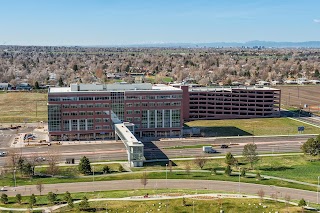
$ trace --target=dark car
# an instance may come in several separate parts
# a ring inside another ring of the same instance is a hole
[[[228,145],[223,144],[222,143],[221,148],[228,148]]]

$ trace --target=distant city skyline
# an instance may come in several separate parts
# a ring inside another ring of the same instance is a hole
[[[80,0],[51,0],[46,1],[32,0],[0,0],[1,10],[0,17],[1,21],[0,45],[51,45],[55,46],[64,45],[70,46],[75,45],[91,46],[96,45],[122,45],[168,43],[200,43],[223,42],[245,42],[253,40],[298,42],[307,41],[320,41],[320,0],[281,0],[277,1],[263,0],[233,0],[227,1],[205,0]]]

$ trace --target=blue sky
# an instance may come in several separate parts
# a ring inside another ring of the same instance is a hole
[[[314,0],[176,0],[0,0],[0,45],[6,44],[27,45],[109,45],[172,42],[241,42],[253,40],[282,41],[299,41],[320,40],[320,0]]]

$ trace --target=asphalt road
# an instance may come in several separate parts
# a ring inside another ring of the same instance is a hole
[[[310,136],[302,136],[298,137],[258,137],[254,138],[250,137],[228,138],[217,138],[211,139],[201,138],[178,140],[180,139],[172,139],[149,142],[144,142],[145,148],[145,155],[146,159],[162,159],[184,157],[194,157],[202,155],[209,156],[214,156],[228,152],[230,152],[236,155],[241,155],[244,145],[249,142],[255,142],[257,145],[259,153],[272,153],[295,152],[301,152],[300,147]],[[76,141],[74,142],[65,142],[67,145],[29,147],[19,148],[16,149],[25,157],[36,156],[46,157],[48,150],[54,149],[53,150],[60,155],[60,161],[64,162],[66,158],[74,157],[77,162],[82,156],[87,156],[91,161],[122,160],[127,160],[127,153],[124,144],[120,141],[106,141],[102,143],[94,142],[80,143]],[[203,154],[201,145],[206,145],[208,144],[213,145],[218,152],[219,153]],[[200,145],[200,148],[177,148],[173,149],[173,147],[178,147],[189,146]],[[224,149],[220,148],[220,144],[228,144],[230,148]],[[0,166],[3,166],[5,162],[5,157],[0,157]],[[7,151],[8,149],[1,148],[0,151]]]
[[[266,196],[271,196],[271,194],[276,194],[278,198],[283,198],[287,195],[289,195],[291,199],[299,200],[303,198],[307,201],[313,202],[317,202],[317,193],[309,191],[294,189],[280,187],[246,183],[240,183],[240,187],[238,182],[203,180],[186,180],[182,179],[180,180],[174,179],[176,180],[168,179],[170,180],[161,179],[157,180],[151,178],[146,186],[147,189],[159,189],[163,188],[178,189],[190,189],[197,190],[206,189],[210,190],[234,193],[238,193],[240,189],[240,193],[254,195],[261,189],[264,191]],[[133,190],[144,189],[139,178],[135,180],[124,180],[110,181],[88,182],[71,183],[51,184],[45,184],[42,191],[42,194],[47,194],[48,192],[61,193],[68,191],[73,193],[78,192],[106,191],[111,190]],[[39,194],[39,192],[34,184],[29,186],[18,186],[14,192],[13,187],[9,187],[7,192],[4,192],[9,196],[14,196],[19,193],[24,196],[32,194]]]

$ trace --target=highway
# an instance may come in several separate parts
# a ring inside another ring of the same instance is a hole
[[[144,142],[145,146],[145,155],[146,159],[161,159],[185,157],[208,156],[214,156],[224,154],[227,152],[231,152],[235,155],[241,155],[243,147],[246,143],[254,142],[257,145],[259,154],[268,153],[300,152],[300,147],[310,136],[299,136],[289,137],[285,136],[283,137],[244,137],[222,138],[202,138],[180,139],[171,139],[148,142]],[[50,149],[52,150],[60,156],[60,161],[64,162],[66,158],[74,157],[77,162],[82,156],[87,156],[92,162],[97,161],[127,160],[127,154],[124,144],[120,141],[113,141],[98,142],[80,142],[76,141],[70,142],[64,142],[65,145],[28,147],[18,148],[16,149],[21,155],[26,157],[37,156],[45,157]],[[203,154],[201,145],[212,145],[219,153],[207,154]],[[0,166],[4,166],[6,157],[0,157]],[[220,148],[221,143],[229,145],[229,148],[225,149]],[[193,146],[199,144],[199,148],[183,148],[183,146]],[[7,151],[9,148],[0,148],[0,151]]]

